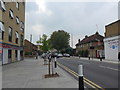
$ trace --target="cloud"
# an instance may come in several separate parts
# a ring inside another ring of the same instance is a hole
[[[32,33],[34,38],[33,37],[34,44],[40,35],[44,33],[50,36],[51,33],[56,30],[64,30],[71,34],[72,32],[74,39],[74,45],[75,45],[80,37],[80,39],[84,38],[85,35],[89,35],[88,36],[96,32],[97,31],[96,24],[98,25],[98,29],[101,34],[104,35],[104,29],[105,25],[114,21],[117,20],[118,16],[118,8],[117,3],[103,2],[100,3],[96,2],[58,2],[46,2],[42,0],[38,1],[38,0],[32,4],[27,4],[28,6],[26,7],[30,7],[32,8],[31,12],[30,9],[25,9],[27,10],[26,19],[26,38],[29,38],[29,34]],[[33,6],[36,5],[38,6]],[[35,13],[34,11],[35,8]],[[29,6],[30,5],[32,6]]]
[[[49,16],[53,13],[47,8],[46,3],[44,0],[35,0],[35,1],[39,8],[39,12],[37,13],[44,13],[48,15]]]

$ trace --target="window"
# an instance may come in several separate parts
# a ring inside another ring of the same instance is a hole
[[[9,39],[8,39],[11,43],[12,41],[12,28],[10,26],[8,30],[9,34],[9,38],[8,36]]]
[[[16,44],[18,44],[18,40],[19,36],[17,31],[15,34],[16,38],[16,41],[15,39]]]
[[[0,22],[0,32],[2,33],[2,37],[1,36],[0,38],[2,38],[2,41],[4,38],[4,31],[5,31],[4,27],[4,23],[2,22]]]
[[[23,35],[21,33],[20,38],[20,45],[23,46]]]
[[[6,10],[5,5],[5,3],[1,0],[0,3],[0,10],[1,8],[4,12]]]
[[[12,57],[12,50],[8,50],[8,59],[11,59]]]
[[[20,22],[19,23],[19,19],[16,15],[16,23],[19,24]]]
[[[19,9],[19,4],[20,3],[16,2],[16,8]]]
[[[21,20],[20,27],[21,31],[24,32],[24,24]]]
[[[10,8],[9,15],[12,20],[14,17],[13,12]]]

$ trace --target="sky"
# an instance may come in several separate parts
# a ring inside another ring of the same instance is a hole
[[[63,30],[67,32],[71,35],[73,35],[73,46],[75,49],[75,44],[77,44],[79,38],[80,39],[82,40],[87,34],[89,36],[93,34],[97,31],[102,35],[104,36],[105,30],[105,26],[109,24],[118,20],[118,2],[110,2],[107,0],[103,2],[98,2],[94,0],[94,3],[93,1],[91,2],[86,1],[86,0],[83,3],[83,0],[79,1],[75,0],[76,1],[60,1],[54,0],[50,1],[40,0],[36,0],[32,1],[28,1],[26,4],[26,13],[25,33],[25,39],[31,40],[30,39],[30,34],[32,34],[32,41],[35,45],[38,38],[44,34],[48,35],[49,38],[52,33],[53,32],[59,30]],[[71,44],[71,39],[70,41],[70,46]]]

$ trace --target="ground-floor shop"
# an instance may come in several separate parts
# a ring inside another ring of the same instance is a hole
[[[120,52],[120,36],[116,36],[107,38],[104,39],[105,53],[105,59],[110,60],[118,60],[118,52]]]
[[[0,56],[1,56],[2,60],[2,64],[8,64],[14,62],[19,61],[24,59],[24,56],[23,47],[15,46],[16,45],[5,44],[1,43],[0,46],[1,48],[2,46],[2,52]]]

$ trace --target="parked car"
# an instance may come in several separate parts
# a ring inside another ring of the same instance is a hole
[[[57,56],[57,58],[63,57],[63,56],[60,52]]]
[[[51,53],[51,57],[53,58],[58,57],[58,53]]]
[[[70,54],[65,53],[64,56],[65,57],[70,57]]]
[[[45,53],[44,52],[41,56],[41,58],[45,58],[47,54]]]

